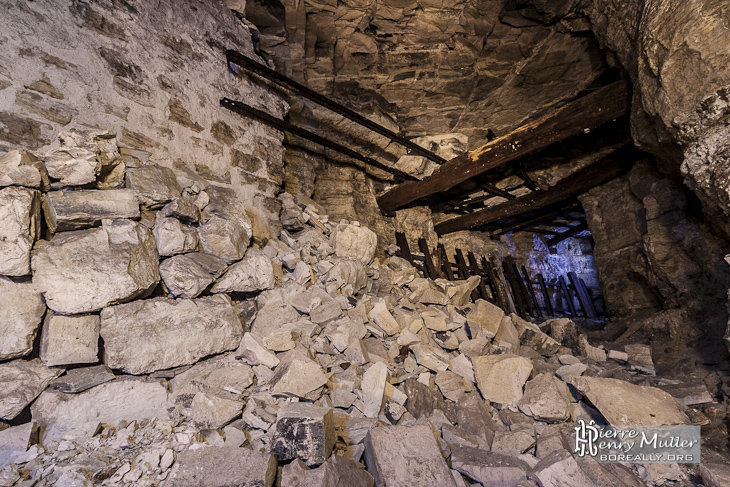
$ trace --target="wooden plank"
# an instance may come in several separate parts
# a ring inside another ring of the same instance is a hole
[[[509,258],[510,264],[512,268],[513,273],[521,290],[525,305],[526,305],[527,312],[529,315],[537,317],[535,309],[534,309],[529,291],[523,277],[513,259]]]
[[[467,279],[471,276],[470,271],[463,254],[460,249],[455,249],[455,257],[463,279]],[[476,301],[479,297],[479,293],[476,289],[472,291],[471,296],[472,301]]]
[[[594,163],[568,176],[546,191],[535,192],[505,203],[480,210],[442,222],[435,226],[436,233],[441,235],[490,223],[500,219],[513,216],[540,209],[579,195],[592,188],[605,183],[627,172],[633,164],[639,157],[639,151],[627,143],[622,148]]]
[[[396,232],[396,241],[398,246],[399,246],[401,257],[408,261],[409,263],[415,267],[413,256],[410,251],[407,240],[404,233],[400,232]]]
[[[550,300],[550,295],[547,288],[544,278],[541,274],[537,274],[538,283],[542,292],[544,302],[547,315],[551,318],[556,317]]]
[[[585,293],[588,297],[588,304],[590,308],[593,315],[597,317],[598,317],[598,313],[595,307],[595,304],[593,298],[588,289],[583,279],[579,277],[579,285],[581,286]]]
[[[578,206],[578,203],[572,203],[568,205],[553,211],[550,211],[546,213],[541,213],[505,226],[501,226],[494,230],[490,231],[490,235],[498,236],[508,232],[516,230],[528,225],[540,223],[557,218],[567,211]]]
[[[563,294],[563,297],[570,312],[572,317],[577,317],[576,310],[573,303],[572,297],[570,294],[564,278],[563,276],[559,276],[559,285],[561,290]]]
[[[556,245],[560,242],[569,238],[573,237],[578,234],[589,229],[586,222],[583,222],[575,226],[569,227],[569,229],[561,233],[556,234],[555,236],[549,239],[545,242],[548,247],[551,247]]]
[[[425,268],[427,272],[429,277],[434,280],[440,277],[435,268],[426,240],[421,237],[418,241],[419,248],[424,256],[424,260]]]
[[[512,290],[512,295],[514,299],[514,303],[517,308],[518,315],[524,319],[527,315],[527,310],[525,300],[522,293],[522,290],[512,268],[511,262],[506,259],[503,262],[503,269]]]
[[[377,200],[382,212],[388,214],[401,207],[420,198],[445,191],[471,178],[509,162],[589,129],[606,123],[628,112],[629,106],[629,97],[626,82],[620,81],[599,89],[520,127],[513,131],[486,144],[478,149],[461,155],[440,166],[431,176],[420,181],[408,181],[399,185],[380,196]]]
[[[479,276],[480,278],[479,284],[477,288],[482,298],[487,301],[493,302],[495,301],[488,293],[484,282],[483,271],[479,267],[477,260],[473,252],[469,251],[467,255],[467,258],[472,270],[473,274]]]
[[[481,262],[492,284],[492,287],[497,301],[497,305],[507,314],[516,313],[515,307],[507,291],[507,284],[504,279],[504,276],[500,273],[494,257],[490,258],[488,262],[486,257],[482,257]]]
[[[573,287],[576,291],[579,301],[579,302],[584,314],[587,318],[594,319],[594,320],[598,318],[595,312],[592,308],[592,302],[590,297],[585,289],[580,285],[580,281],[575,272],[569,272],[568,277]]]
[[[521,269],[522,273],[529,295],[533,302],[536,315],[537,318],[541,318],[545,316],[542,312],[541,307],[536,295],[531,278],[530,277],[525,266],[522,266]]]
[[[452,281],[456,279],[453,273],[452,264],[449,260],[447,253],[443,244],[439,244],[437,249],[441,256],[441,261],[447,280]]]

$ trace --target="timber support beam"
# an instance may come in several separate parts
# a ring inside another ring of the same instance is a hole
[[[414,201],[449,189],[471,178],[528,154],[540,150],[560,141],[606,123],[627,113],[629,109],[629,96],[626,82],[619,81],[599,89],[518,128],[510,133],[489,142],[480,148],[461,155],[443,164],[430,176],[420,181],[407,181],[386,192],[377,199],[379,207],[384,214],[391,214],[396,210]]]

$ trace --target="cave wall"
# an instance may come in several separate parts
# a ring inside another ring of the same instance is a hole
[[[0,153],[17,148],[44,151],[54,143],[59,132],[67,130],[107,130],[116,133],[120,147],[146,151],[148,162],[180,170],[190,170],[217,184],[231,187],[276,233],[280,204],[276,197],[284,178],[282,135],[218,106],[222,96],[246,100],[280,117],[288,107],[279,96],[257,84],[242,80],[228,70],[223,50],[233,48],[253,56],[250,32],[226,7],[214,0],[185,2],[108,0],[96,2],[39,0],[32,2],[19,1],[4,2],[0,17],[3,27],[0,37]]]

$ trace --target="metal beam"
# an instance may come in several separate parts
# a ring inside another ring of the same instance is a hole
[[[341,153],[347,156],[365,163],[394,175],[402,180],[415,180],[414,177],[395,168],[383,164],[371,158],[362,155],[348,148],[330,140],[324,138],[314,133],[288,123],[243,103],[225,98],[220,100],[221,106],[237,113],[240,115],[253,117],[266,124],[278,130],[291,133]]]
[[[305,86],[233,50],[226,50],[226,56],[228,61],[244,68],[301,96],[317,103],[344,117],[349,119],[383,136],[406,147],[410,151],[427,158],[439,164],[444,164],[446,160],[430,151],[402,137],[388,129],[360,115],[347,107],[329,99]]]
[[[582,133],[586,130],[606,123],[628,112],[629,106],[629,98],[626,84],[621,81],[601,88],[516,129],[510,133],[498,138],[475,150],[461,155],[440,166],[431,176],[420,181],[406,182],[386,192],[377,199],[381,211],[386,214],[390,214],[395,210],[421,198],[447,190],[465,181],[520,157],[547,147],[568,137]]]

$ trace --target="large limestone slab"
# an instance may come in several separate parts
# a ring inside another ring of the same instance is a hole
[[[194,363],[203,357],[235,349],[239,346],[243,333],[243,327],[229,297],[225,295],[217,295],[192,300],[160,298],[129,303],[105,308],[101,314],[101,335],[105,344],[105,362],[110,368],[123,370],[131,374],[142,374]]]
[[[415,425],[413,426],[392,426],[371,429],[365,439],[365,457],[368,470],[374,477],[376,485],[384,484],[388,487],[456,487],[456,483],[442,455],[431,428],[425,425]]]
[[[730,464],[708,463],[703,463],[700,467],[700,471],[705,487],[721,487],[730,485]]]
[[[332,236],[333,244],[336,255],[342,257],[351,257],[359,260],[366,265],[372,262],[377,244],[377,235],[369,229],[364,227],[346,224],[340,224],[335,229]]]
[[[281,487],[375,487],[374,480],[370,474],[359,466],[360,464],[342,456],[334,455],[331,460],[314,469],[310,469],[302,462],[297,460],[283,467]]]
[[[381,362],[376,362],[369,367],[362,376],[361,387],[361,399],[363,403],[362,411],[365,417],[372,418],[377,418],[381,410],[388,372],[387,366]]]
[[[44,322],[41,340],[40,358],[48,366],[54,366],[74,364],[93,363],[98,362],[98,345],[100,326],[100,319],[98,315],[86,315],[66,316],[49,313]]]
[[[46,222],[51,233],[89,228],[99,225],[103,219],[113,219],[138,218],[140,214],[139,205],[135,192],[128,189],[118,189],[114,190],[103,190],[54,191],[44,194],[43,205]]]
[[[656,425],[688,424],[689,420],[679,409],[673,397],[660,389],[652,387],[635,385],[618,379],[574,376],[570,378],[570,383],[593,404],[610,424],[616,426],[643,425],[651,426]]]
[[[29,422],[0,431],[0,465],[5,465],[13,462],[24,454],[31,445],[32,438],[37,435],[37,424],[34,422]]]
[[[526,414],[533,417],[538,420],[551,423],[556,422],[561,422],[569,420],[572,412],[571,407],[571,396],[566,384],[552,374],[548,373],[543,373],[526,383],[524,396],[518,403],[519,409]]]
[[[89,135],[74,131],[66,131],[58,134],[58,141],[53,148],[44,154],[43,158],[50,177],[65,186],[81,186],[95,182],[102,165],[98,160],[96,151],[92,150],[93,145],[89,143]]]
[[[226,273],[213,288],[212,291],[216,293],[237,292],[255,292],[274,288],[275,284],[274,269],[271,261],[260,249],[252,248],[247,251],[244,261],[233,264]]]
[[[14,280],[0,276],[0,361],[25,356],[31,352],[36,334],[46,309],[42,296],[29,280]]]
[[[45,296],[48,307],[60,314],[74,314],[98,311],[108,305],[128,301],[149,293],[159,281],[158,257],[155,240],[150,230],[139,224],[128,220],[105,220],[101,228],[63,233],[58,235],[50,242],[44,242],[34,252],[32,260],[33,282]]]
[[[196,230],[192,227],[188,225],[183,225],[177,218],[169,217],[163,217],[159,211],[156,215],[155,225],[153,231],[157,244],[157,249],[160,256],[170,256],[187,252],[195,251],[198,245],[198,235]]]
[[[16,360],[11,362],[0,364],[0,389],[2,393],[0,397],[0,419],[9,420],[14,418],[43,391],[50,382],[62,373],[63,369],[51,369],[42,364],[39,360],[28,361]]]
[[[0,275],[15,276],[22,276],[30,274],[30,254],[34,243],[40,232],[40,193],[35,190],[13,186],[0,189]]]
[[[502,309],[484,300],[480,299],[471,305],[466,315],[467,325],[472,339],[483,337],[491,339],[498,333],[502,320],[505,316]]]
[[[275,394],[291,395],[303,398],[309,393],[325,385],[328,379],[321,367],[313,361],[294,358],[293,359],[283,362],[275,369],[275,373],[270,381],[271,387],[271,392]]]
[[[532,362],[526,358],[508,354],[475,357],[473,361],[474,371],[477,381],[478,387],[484,398],[492,402],[504,405],[516,405],[523,395],[523,386],[533,370]]]
[[[476,448],[465,446],[451,446],[451,468],[486,486],[503,487],[514,487],[520,482],[527,479],[531,467],[525,462],[513,456],[481,450]]]
[[[48,388],[31,407],[32,417],[41,427],[45,427],[42,440],[45,443],[67,437],[81,439],[94,433],[99,423],[116,425],[122,420],[131,421],[158,418],[167,418],[168,396],[167,388],[163,381],[146,381],[139,379],[126,378],[116,380],[99,385],[78,394],[68,394]]]
[[[277,468],[277,461],[274,455],[241,448],[210,447],[197,450],[189,450],[180,454],[163,486],[168,487],[271,487],[276,476]]]
[[[207,191],[210,197],[210,202],[204,209],[201,225],[198,230],[201,244],[204,251],[222,258],[229,264],[241,260],[245,253],[252,235],[252,229],[251,222],[247,215],[242,201],[233,189],[216,186],[210,186]]]
[[[141,204],[151,209],[158,209],[173,200],[181,196],[182,190],[174,173],[171,169],[153,165],[136,168],[127,169],[126,178],[127,187],[135,191]]]
[[[34,155],[24,150],[12,150],[1,156],[0,157],[0,187],[11,186],[21,186],[46,191],[50,185],[48,173],[44,163],[36,158]]]

